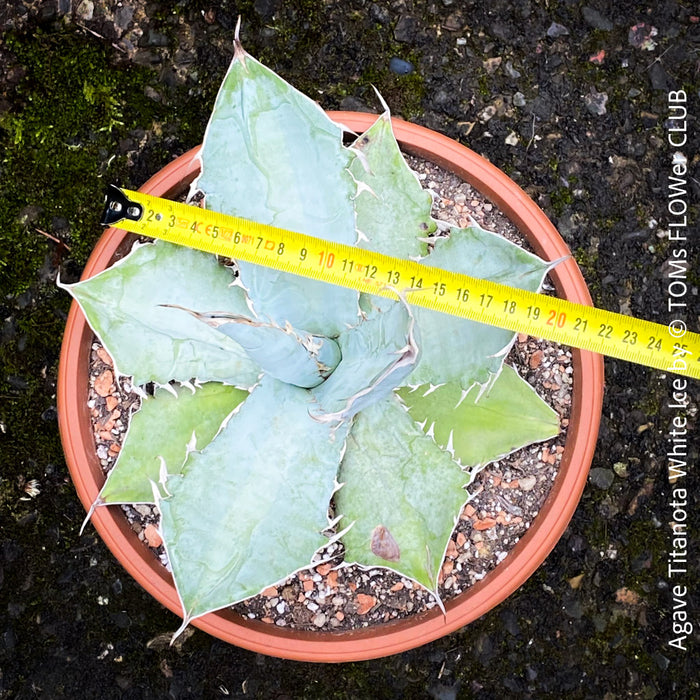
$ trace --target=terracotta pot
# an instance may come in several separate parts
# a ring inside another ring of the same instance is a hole
[[[346,633],[293,631],[240,617],[229,611],[213,612],[192,622],[195,626],[225,641],[257,652],[292,659],[320,662],[336,662],[367,659],[394,654],[429,642],[464,626],[495,607],[519,587],[539,567],[564,532],[583,491],[596,444],[602,404],[603,378],[602,356],[574,350],[573,404],[568,436],[558,476],[549,495],[537,518],[506,559],[482,580],[446,604],[446,617],[436,609],[411,618]],[[545,215],[515,183],[483,158],[454,141],[422,127],[394,119],[395,136],[406,152],[425,158],[457,174],[491,200],[515,224],[541,257],[552,260],[569,254],[569,250]],[[69,315],[60,360],[58,387],[59,426],[69,469],[79,496],[86,509],[93,503],[105,479],[96,454],[87,403],[89,354],[93,335],[75,301]],[[118,508],[98,508],[91,521],[101,537],[128,572],[161,603],[179,616],[181,607],[170,575],[137,537]],[[197,174],[196,148],[177,159],[152,178],[140,189],[165,198],[182,193]],[[573,257],[549,273],[560,296],[584,304],[592,304],[587,288]],[[123,252],[125,232],[110,228],[100,239],[84,270],[84,279],[108,267]],[[333,119],[358,132],[368,128],[374,119],[373,114],[331,113]]]

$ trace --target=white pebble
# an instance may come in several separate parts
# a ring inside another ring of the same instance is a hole
[[[530,475],[520,478],[519,482],[520,488],[524,491],[531,491],[535,487],[537,479],[534,475]]]

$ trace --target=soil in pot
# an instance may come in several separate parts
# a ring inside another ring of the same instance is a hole
[[[570,411],[573,368],[570,352],[556,344],[519,335],[507,359],[559,415],[561,434],[550,441],[529,446],[483,468],[468,490],[474,496],[464,509],[449,544],[441,572],[440,595],[445,602],[462,593],[502,562],[536,517],[554,482],[563,450]],[[342,544],[336,543],[325,549],[321,558],[332,560],[297,574],[233,608],[240,615],[276,626],[298,629],[338,631],[363,627],[420,613],[435,606],[432,595],[407,578],[383,568],[366,569],[342,564]],[[95,340],[91,361],[89,406],[91,410],[98,457],[106,474],[115,461],[132,412],[140,401],[127,376],[116,380],[110,356]],[[514,226],[496,208],[462,180],[430,163],[408,156],[410,166],[418,172],[424,186],[436,193],[433,216],[465,227],[470,216],[486,229],[496,231],[526,247]],[[151,505],[122,506],[126,516],[141,540],[167,565],[165,554],[157,533],[158,513]],[[553,287],[546,281],[545,292]]]

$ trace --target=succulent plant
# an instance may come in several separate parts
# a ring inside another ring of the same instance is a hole
[[[93,507],[126,503],[155,503],[161,515],[160,530],[183,608],[183,628],[194,618],[245,599],[307,567],[331,538],[343,541],[345,563],[387,567],[425,586],[438,600],[438,576],[451,533],[469,496],[467,488],[478,468],[526,444],[550,438],[558,433],[558,417],[503,360],[515,333],[407,305],[399,289],[394,301],[240,262],[226,265],[209,254],[163,242],[136,245],[127,257],[89,280],[67,286],[121,373],[132,376],[134,384],[153,387],[132,417],[123,448]],[[343,131],[314,103],[245,52],[237,40],[234,58],[219,92],[200,153],[201,173],[193,186],[210,209],[352,245],[537,291],[550,264],[476,225],[439,231],[431,215],[432,200],[402,157],[386,110],[368,131],[345,146]]]

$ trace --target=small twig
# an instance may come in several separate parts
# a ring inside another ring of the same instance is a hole
[[[64,242],[50,234],[40,229],[36,228],[35,227],[35,231],[40,234],[53,241],[63,247],[70,252],[70,247]]]
[[[664,55],[670,51],[672,47],[670,45],[661,55],[657,57],[647,66],[646,70],[648,70],[657,62],[661,63],[660,62]]]
[[[76,22],[76,25],[82,29],[88,32],[94,36],[104,41],[108,41],[108,39],[86,26],[79,22]],[[124,48],[113,42],[110,42],[112,47],[123,53],[128,54],[128,52]]]
[[[523,516],[523,510],[518,506],[510,501],[510,500],[499,494],[496,494],[496,498],[507,511],[513,515],[518,516]]]

